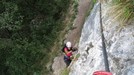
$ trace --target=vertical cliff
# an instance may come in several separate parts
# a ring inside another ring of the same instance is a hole
[[[110,6],[106,5],[108,4],[103,3],[102,6],[102,16],[104,35],[105,39],[106,47],[108,53],[108,57],[111,73],[112,71],[113,75],[133,75],[134,73],[134,22],[127,23],[126,26],[121,26],[117,19],[117,21],[113,21],[113,16],[112,18],[110,13],[109,15],[108,13],[110,9]],[[99,7],[99,3],[96,3],[91,13],[88,17],[84,24],[84,25],[79,43],[79,50],[80,56],[78,60],[78,61],[75,62],[71,68],[71,70],[70,75],[93,75],[91,74],[95,71],[101,70],[105,70],[104,67],[104,60],[102,52],[101,38],[100,25],[100,19],[99,15],[100,15]]]

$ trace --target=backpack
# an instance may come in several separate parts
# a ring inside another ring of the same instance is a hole
[[[64,52],[64,50],[66,47],[66,45],[64,45],[61,51]]]

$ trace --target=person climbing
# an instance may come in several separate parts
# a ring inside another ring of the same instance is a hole
[[[71,42],[68,41],[63,48],[63,51],[65,55],[64,56],[64,62],[65,62],[67,66],[69,66],[73,58],[73,56],[72,52],[77,50],[77,48],[73,47],[72,48]]]

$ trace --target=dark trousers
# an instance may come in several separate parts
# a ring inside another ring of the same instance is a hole
[[[66,56],[64,56],[64,62],[65,62],[67,67],[70,65],[71,61],[70,57]]]

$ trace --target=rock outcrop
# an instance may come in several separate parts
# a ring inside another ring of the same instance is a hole
[[[105,4],[103,4],[102,7],[102,17],[104,33],[105,40],[106,44],[106,48],[108,53],[108,57],[111,73],[112,71],[113,75],[133,75],[134,73],[134,22],[132,22],[128,24],[125,26],[121,26],[118,21],[113,21],[113,18],[108,15],[107,12],[108,14],[110,7]],[[83,28],[82,33],[79,44],[79,50],[80,56],[78,60],[73,65],[71,69],[70,75],[92,75],[93,73],[94,72],[100,70],[104,71],[104,60],[102,52],[101,38],[100,35],[101,35],[100,30],[100,26],[99,7],[99,3],[97,3],[94,7],[90,15],[86,21]]]
[[[66,65],[63,60],[63,56],[64,57],[62,54],[61,56],[57,56],[54,60],[54,62],[52,66],[53,71],[54,69],[53,75],[60,75],[62,70],[66,67]]]

